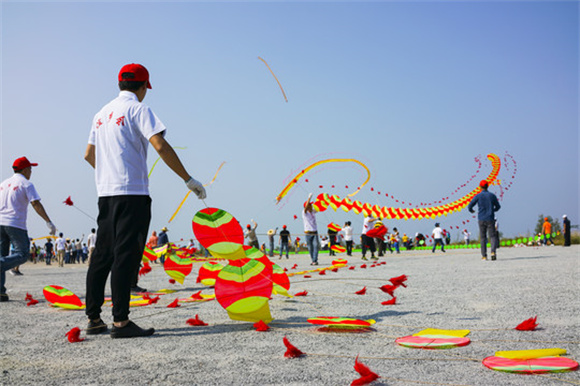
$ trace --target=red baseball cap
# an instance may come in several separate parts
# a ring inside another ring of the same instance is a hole
[[[478,185],[482,188],[488,188],[489,184],[487,180],[481,180],[480,184]]]
[[[13,170],[16,171],[20,171],[28,167],[34,166],[38,166],[38,163],[31,163],[26,157],[23,157],[16,159],[13,164]]]
[[[139,64],[131,63],[123,66],[119,73],[118,78],[119,81],[133,81],[142,82],[147,81],[147,88],[150,89],[152,88],[151,84],[149,81],[149,73],[147,69],[143,66]],[[133,74],[131,75],[123,77],[123,73]]]

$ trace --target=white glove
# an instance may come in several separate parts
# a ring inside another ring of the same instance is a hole
[[[50,221],[49,221],[45,223],[49,229],[49,233],[51,236],[55,235],[57,229],[56,228],[54,224]]]
[[[199,199],[205,199],[206,197],[206,193],[205,189],[201,183],[193,178],[194,177],[190,177],[190,178],[186,183],[186,187],[187,185],[188,189],[195,193]]]

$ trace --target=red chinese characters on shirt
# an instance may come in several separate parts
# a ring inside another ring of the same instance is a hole
[[[126,117],[122,116],[118,118],[117,117],[116,124],[119,126],[124,126],[124,120],[125,118]]]
[[[114,112],[111,112],[108,117],[109,122],[112,118],[113,114],[113,113]]]
[[[96,129],[100,129],[99,128],[103,123],[100,118],[99,118],[96,123]]]

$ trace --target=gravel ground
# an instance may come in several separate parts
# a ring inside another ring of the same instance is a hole
[[[183,285],[172,285],[158,264],[139,283],[150,290],[166,288],[178,289],[176,293],[164,295],[158,304],[132,309],[130,318],[143,327],[156,327],[156,334],[148,338],[112,340],[107,334],[86,337],[85,342],[70,344],[64,334],[74,327],[86,328],[85,312],[56,309],[48,306],[42,294],[44,285],[62,285],[84,298],[85,264],[61,267],[29,263],[21,267],[24,276],[7,276],[9,302],[0,304],[0,385],[141,385],[154,384],[177,385],[347,385],[360,376],[353,369],[355,356],[360,355],[360,360],[382,377],[372,385],[543,385],[580,384],[580,372],[539,375],[520,375],[493,371],[481,365],[481,360],[497,351],[559,347],[567,350],[569,358],[580,360],[579,300],[580,296],[579,247],[501,248],[498,262],[482,261],[475,250],[450,250],[446,253],[422,251],[386,255],[386,265],[362,269],[360,255],[348,259],[355,270],[342,269],[323,276],[313,273],[311,278],[292,276],[290,293],[308,290],[308,296],[291,299],[275,295],[269,303],[274,319],[268,332],[256,332],[251,323],[232,321],[218,302],[189,303],[177,308],[165,307],[177,297],[184,298],[201,289],[206,294],[214,290],[195,283],[199,262]],[[471,329],[469,346],[445,350],[418,350],[398,346],[393,340],[428,327],[447,329]],[[306,319],[317,316],[341,316],[377,320],[372,331],[364,333],[321,332]],[[384,306],[380,304],[391,297],[377,289],[393,276],[408,275],[407,288],[396,289],[397,304]],[[273,260],[283,267],[299,266],[295,271],[311,269],[306,255],[291,255],[290,260]],[[283,336],[308,355],[298,359],[284,359]],[[537,315],[539,327],[536,331],[518,331],[513,328],[522,321]],[[197,315],[210,326],[190,327],[184,321]],[[41,302],[28,308],[24,299],[27,291]],[[329,266],[331,259],[326,255],[320,255],[321,266]],[[102,319],[110,323],[112,318],[106,306]],[[366,285],[366,295],[354,294]]]

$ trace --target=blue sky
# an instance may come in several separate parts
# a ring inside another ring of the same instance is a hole
[[[10,177],[12,160],[23,155],[40,164],[31,176],[56,227],[72,238],[88,232],[95,223],[81,212],[62,203],[70,194],[76,206],[96,218],[97,199],[93,171],[83,158],[92,116],[118,93],[116,75],[125,63],[140,62],[150,70],[153,88],[144,100],[168,127],[167,139],[176,149],[191,175],[203,182],[210,181],[221,162],[227,162],[208,192],[207,205],[229,210],[243,225],[255,218],[259,233],[286,223],[292,232],[302,232],[300,209],[308,192],[346,195],[366,177],[357,164],[316,168],[279,206],[274,203],[287,178],[311,162],[327,158],[356,158],[371,169],[371,181],[354,199],[384,206],[401,206],[384,193],[409,203],[432,202],[448,196],[478,172],[475,179],[451,198],[467,193],[492,170],[485,154],[510,155],[517,161],[517,174],[503,168],[500,178],[514,182],[504,194],[498,218],[505,236],[525,235],[533,230],[540,213],[560,219],[565,212],[576,225],[579,217],[578,122],[578,3],[574,1],[500,2],[432,2],[193,2],[159,3],[1,2],[1,179]],[[160,162],[149,180],[153,206],[152,230],[168,225],[172,239],[191,238],[191,218],[204,204],[192,197],[169,226],[168,220],[187,191],[182,181]],[[478,233],[473,217],[465,211],[438,219],[444,227],[467,227],[475,237]],[[356,232],[362,227],[362,215],[327,212],[318,214],[320,229],[329,222],[352,221]],[[432,232],[434,220],[386,222],[408,234]],[[46,235],[44,222],[29,210],[29,232],[32,237]],[[266,60],[280,81],[289,99],[286,103],[276,82],[258,56]],[[149,166],[158,157],[150,147]],[[474,159],[479,156],[483,160],[481,170]]]

